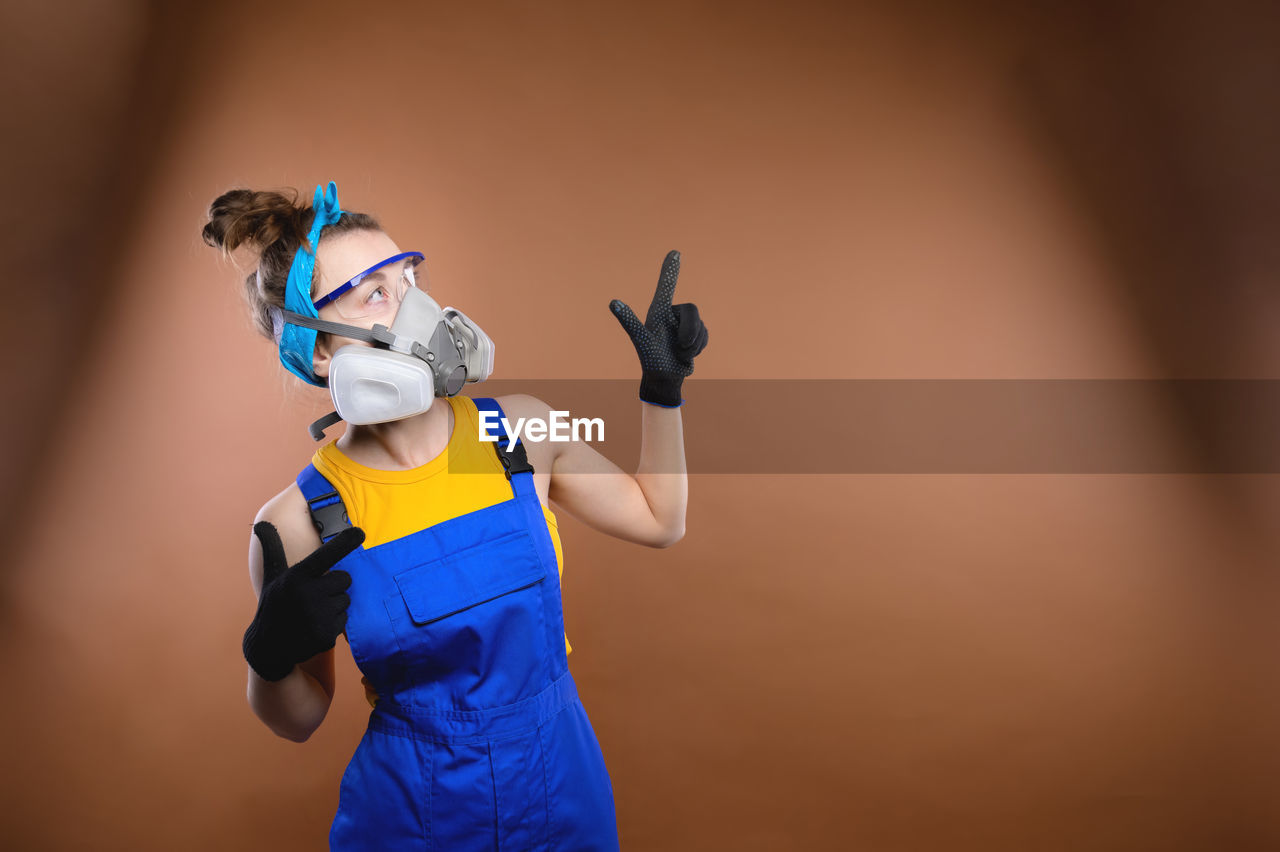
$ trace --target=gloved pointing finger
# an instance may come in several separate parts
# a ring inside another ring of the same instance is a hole
[[[702,351],[708,340],[706,327],[693,303],[670,304],[680,269],[680,253],[672,250],[665,258],[654,297],[650,305],[646,321],[642,325],[628,305],[617,298],[610,302],[610,309],[631,339],[641,363],[642,377],[639,396],[641,400],[666,407],[677,407],[683,404],[680,393],[683,379],[693,372],[693,358]]]
[[[264,580],[255,617],[245,632],[242,645],[246,661],[264,680],[277,681],[287,676],[296,664],[334,647],[337,637],[345,627],[350,599],[345,590],[351,586],[350,573],[331,568],[361,545],[365,539],[364,531],[357,527],[347,528],[291,567],[287,567],[286,556],[277,530],[269,522],[258,522],[252,530],[262,544],[264,562],[263,573]]]

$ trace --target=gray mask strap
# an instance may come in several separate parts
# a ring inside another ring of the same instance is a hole
[[[304,327],[370,343],[377,343],[378,339],[373,331],[356,326],[333,322],[317,318],[308,317],[292,311],[282,309],[281,313],[288,322]]]

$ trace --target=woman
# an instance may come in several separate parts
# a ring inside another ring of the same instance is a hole
[[[436,305],[419,281],[421,253],[403,251],[371,216],[342,211],[332,182],[317,189],[310,208],[275,192],[229,191],[213,201],[203,239],[227,254],[248,247],[255,263],[244,284],[260,330],[277,344],[284,365],[305,382],[330,389],[346,432],[319,449],[294,482],[266,503],[255,518],[249,556],[250,575],[260,604],[244,638],[250,707],[274,733],[304,742],[323,720],[335,691],[333,651],[338,633],[346,635],[373,707],[365,734],[344,774],[329,843],[334,849],[591,850],[618,848],[612,788],[603,757],[569,672],[560,597],[561,547],[549,498],[597,530],[648,546],[668,547],[683,536],[686,501],[680,389],[708,335],[693,304],[670,305],[680,257],[669,253],[645,324],[617,299],[609,306],[631,338],[641,361],[642,449],[638,474],[630,477],[583,442],[511,441],[499,419],[550,418],[550,405],[524,394],[474,400],[456,394],[464,382],[482,380],[492,367],[492,343],[463,313]],[[497,443],[480,440],[483,412],[496,427]]]

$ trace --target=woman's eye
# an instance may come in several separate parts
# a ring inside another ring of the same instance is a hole
[[[376,303],[376,302],[386,298],[386,292],[384,286],[377,286],[371,293],[367,303]]]

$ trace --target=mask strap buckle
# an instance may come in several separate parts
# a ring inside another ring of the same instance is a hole
[[[342,419],[335,410],[329,414],[322,417],[311,423],[308,428],[311,437],[316,441],[320,441],[325,437],[324,430]]]
[[[416,351],[422,346],[416,340],[401,334],[397,334],[383,324],[375,324],[371,332],[373,341],[385,345],[389,350],[408,355],[417,355],[425,360],[434,360],[434,354],[429,357]]]

